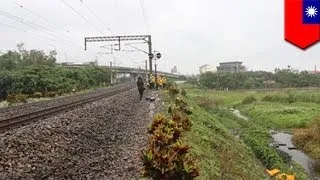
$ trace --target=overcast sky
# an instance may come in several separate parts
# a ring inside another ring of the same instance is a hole
[[[224,61],[242,61],[249,70],[272,70],[276,67],[284,68],[289,65],[294,68],[301,70],[313,70],[315,65],[320,66],[320,44],[313,47],[304,52],[284,41],[284,2],[280,0],[260,0],[256,1],[250,0],[196,0],[142,0],[150,28],[150,32],[146,25],[139,0],[81,0],[64,0],[81,15],[77,14],[61,0],[0,0],[0,51],[14,49],[19,42],[24,42],[27,49],[37,48],[45,50],[56,49],[58,53],[58,62],[86,62],[97,58],[99,63],[104,65],[115,59],[117,65],[134,67],[143,65],[142,61],[148,57],[141,52],[117,52],[113,55],[98,54],[106,50],[99,47],[108,43],[88,43],[88,50],[84,52],[84,37],[89,36],[124,35],[151,34],[154,49],[160,51],[163,56],[159,63],[160,70],[169,71],[175,64],[179,72],[191,74],[199,72],[199,67],[204,64],[210,64],[215,66]],[[10,16],[10,14],[23,19],[25,23],[31,22],[38,26],[33,28],[5,16]],[[89,11],[87,7],[95,12],[102,22]],[[147,50],[147,45],[137,45],[137,47]],[[132,49],[123,45],[122,49]]]

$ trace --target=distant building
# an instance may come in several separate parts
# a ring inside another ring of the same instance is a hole
[[[199,67],[200,74],[203,74],[207,72],[212,72],[212,73],[216,72],[216,68],[210,65],[206,64]]]
[[[221,65],[217,67],[217,72],[220,73],[234,73],[245,72],[246,70],[245,66],[242,65],[242,62],[236,61],[232,62],[223,62],[219,64]]]
[[[178,73],[177,68],[175,65],[171,70],[172,75],[173,74],[177,74]]]

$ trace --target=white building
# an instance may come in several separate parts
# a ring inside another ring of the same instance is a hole
[[[215,73],[216,71],[216,67],[209,65],[210,64],[206,64],[199,67],[200,74],[207,73],[205,72],[210,72]]]

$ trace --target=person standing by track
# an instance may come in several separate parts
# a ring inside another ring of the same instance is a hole
[[[143,80],[139,75],[137,83],[138,89],[140,96],[140,101],[142,101],[143,93],[145,89]]]

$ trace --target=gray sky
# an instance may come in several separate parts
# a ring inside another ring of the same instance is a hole
[[[159,69],[169,71],[175,64],[181,73],[199,73],[198,67],[204,64],[218,65],[221,61],[242,60],[249,70],[272,70],[276,67],[284,68],[288,65],[300,70],[313,70],[315,65],[320,66],[320,62],[316,60],[320,55],[320,44],[314,46],[306,51],[301,50],[284,41],[284,16],[283,0],[261,0],[257,1],[249,0],[229,0],[225,1],[221,0],[142,0],[150,27],[154,48],[162,53],[163,57],[159,62]],[[8,13],[46,28],[50,33],[30,27],[6,17],[0,14],[0,35],[1,39],[0,48],[1,52],[14,48],[20,42],[24,42],[27,49],[35,48],[44,50],[55,49],[59,52],[58,61],[85,62],[94,59],[97,55],[99,64],[108,64],[115,57],[117,65],[135,67],[144,63],[137,63],[146,59],[146,55],[140,52],[116,52],[114,56],[97,54],[104,50],[98,47],[107,43],[97,44],[92,43],[88,44],[88,51],[84,51],[83,40],[85,36],[150,34],[144,20],[139,0],[81,0],[65,0],[77,11],[88,20],[90,24],[74,12],[60,0],[0,0],[0,13]],[[73,43],[68,42],[49,34],[53,32],[60,37],[70,38]],[[103,22],[102,24],[86,7],[87,5]],[[147,49],[147,45],[140,45],[137,47]],[[21,4],[24,8],[19,7],[15,3]],[[123,46],[124,50],[130,48]],[[31,13],[25,9],[31,10]],[[7,25],[17,29],[10,28]],[[110,28],[111,32],[106,29]]]

